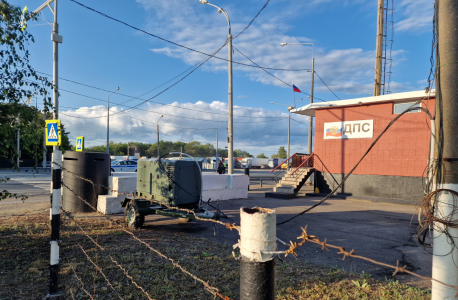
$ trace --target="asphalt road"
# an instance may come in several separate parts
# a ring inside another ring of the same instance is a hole
[[[415,230],[418,223],[413,216],[416,210],[415,206],[357,200],[347,200],[331,199],[313,210],[283,225],[277,226],[277,237],[285,242],[296,241],[301,232],[301,227],[308,225],[308,233],[319,237],[322,241],[326,239],[327,243],[343,247],[348,251],[354,249],[355,253],[391,265],[396,265],[397,261],[402,265],[407,265],[407,269],[415,272],[421,275],[430,277],[432,270],[432,257],[423,250],[415,241]],[[406,274],[400,274],[393,278],[392,274],[394,270],[357,259],[351,258],[342,259],[342,255],[338,255],[335,249],[323,250],[320,246],[311,243],[307,243],[299,249],[298,258],[319,265],[336,267],[359,274],[363,272],[371,274],[373,278],[398,280],[403,283],[410,284],[420,287],[430,287],[431,283]],[[260,188],[254,183],[250,187],[250,199],[220,201],[219,208],[238,224],[240,224],[240,207],[259,207],[275,209],[278,223],[283,221],[321,200],[314,197],[301,197],[291,200],[285,200],[263,197],[264,191],[272,191],[273,186]],[[145,231],[159,229],[169,231],[171,235],[176,232],[185,232],[196,237],[202,237],[232,246],[237,243],[239,238],[237,231],[231,231],[222,226],[218,225],[218,236],[214,236],[213,225],[208,222],[199,221],[183,224],[178,223],[175,219],[156,215],[146,216],[145,226],[141,230]],[[287,247],[278,243],[279,250]],[[294,260],[292,256],[281,259]]]

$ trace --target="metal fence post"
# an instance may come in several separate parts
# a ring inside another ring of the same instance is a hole
[[[241,207],[240,212],[241,218],[240,241],[240,252],[241,256],[240,271],[240,300],[266,300],[275,299],[275,262],[273,258],[273,252],[277,251],[276,240],[276,211],[257,207],[252,208]]]

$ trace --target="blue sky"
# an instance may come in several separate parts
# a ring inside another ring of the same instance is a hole
[[[219,145],[224,148],[226,139],[227,87],[227,62],[213,58],[182,81],[153,100],[140,106],[141,110],[124,110],[143,101],[135,98],[148,99],[178,80],[161,85],[203,60],[205,56],[159,40],[95,13],[69,0],[59,0],[58,16],[59,32],[63,37],[63,44],[59,44],[59,77],[103,89],[99,90],[61,80],[60,117],[66,126],[72,140],[81,135],[85,136],[86,145],[103,145],[106,139],[106,98],[119,86],[119,94],[111,95],[110,139],[116,142],[127,141],[156,142],[156,123],[161,115],[161,139],[215,143],[216,121],[219,121]],[[312,50],[310,46],[280,46],[281,42],[312,42],[315,46],[315,70],[341,100],[362,97],[373,90],[377,1],[361,0],[307,0],[299,1],[271,0],[269,4],[249,28],[235,40],[233,45],[258,64],[265,67],[287,69],[311,69]],[[211,53],[223,45],[227,36],[227,21],[212,6],[200,4],[198,0],[177,0],[97,1],[79,0],[83,4],[155,35],[206,53]],[[234,65],[234,103],[235,107],[234,148],[247,150],[253,154],[272,154],[287,142],[287,108],[269,103],[274,102],[288,104],[294,103],[292,89],[258,68]],[[395,0],[393,57],[391,92],[402,92],[424,89],[429,74],[433,1],[415,0]],[[50,39],[53,16],[47,7],[37,23],[29,23],[28,28],[35,38],[35,43],[29,46],[32,65],[40,72],[52,75],[52,43]],[[265,0],[240,1],[213,0],[212,3],[225,9],[229,15],[234,36],[244,28],[264,4]],[[292,152],[307,152],[308,118],[304,116],[293,116],[291,145]],[[293,81],[303,92],[310,93],[311,72],[270,71],[276,76],[289,83]],[[315,77],[315,97],[331,101],[337,98]],[[44,1],[9,0],[14,4],[28,7],[31,12]],[[233,61],[252,64],[235,50]],[[309,104],[305,94],[296,94],[296,101],[305,98],[300,104]],[[227,59],[227,46],[216,55]]]

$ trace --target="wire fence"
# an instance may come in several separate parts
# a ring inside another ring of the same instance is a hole
[[[444,285],[458,290],[458,286],[449,285],[430,277],[423,276],[411,271],[407,270],[405,266],[400,266],[398,260],[396,265],[392,265],[374,260],[357,254],[353,248],[351,251],[346,251],[343,247],[330,244],[326,239],[321,240],[316,236],[307,234],[307,226],[301,228],[302,232],[300,236],[296,237],[301,241],[295,242],[285,243],[279,239],[277,240],[289,248],[283,251],[278,251],[275,253],[288,255],[297,256],[298,248],[302,246],[307,242],[313,243],[321,246],[323,250],[335,249],[338,250],[337,254],[343,254],[343,260],[348,257],[364,260],[377,265],[392,269],[394,270],[393,276],[401,272],[426,280],[430,280],[435,281]],[[203,285],[205,289],[214,296],[223,299],[231,299],[222,294],[219,289],[211,285],[207,282],[189,271],[172,258],[151,246],[152,245],[136,236],[134,232],[126,228],[122,221],[114,219],[101,213],[92,205],[63,183],[66,188],[94,211],[101,215],[113,225],[125,232],[133,240],[141,244],[160,257],[170,262],[176,268],[191,278]],[[108,255],[112,263],[123,272],[123,273],[137,289],[141,291],[147,299],[153,299],[146,289],[136,282],[123,266],[110,255]],[[74,221],[84,236],[88,238],[95,246],[98,250],[103,252],[107,249],[99,243],[84,230],[82,226],[78,224],[78,219],[68,211],[62,210],[64,214]],[[114,291],[116,291],[107,276],[99,265],[90,258],[86,250],[80,245],[78,245],[80,249],[85,255],[90,262],[103,277],[109,287]],[[226,223],[216,220],[199,218],[196,214],[196,219],[221,225],[231,230],[234,229],[240,231],[240,227],[233,223]],[[62,167],[62,169],[83,181],[89,182],[92,186],[98,186],[91,180],[77,175]],[[76,273],[75,269],[72,269],[76,278],[80,281],[82,290],[89,295],[83,283]],[[192,210],[180,208],[172,206],[166,206],[170,209],[182,210],[188,213],[193,213]],[[118,194],[132,197],[134,195],[118,192]],[[117,192],[116,190],[103,186],[113,192]],[[123,299],[121,295],[116,292],[118,298]],[[159,203],[159,201],[148,199],[150,201]],[[134,196],[137,197],[146,199],[146,197]]]
[[[230,298],[221,294],[218,288],[212,286],[207,282],[193,274],[186,269],[173,259],[167,256],[144,241],[139,238],[132,232],[128,230],[122,225],[117,222],[112,218],[100,212],[92,205],[63,183],[61,184],[65,187],[84,203],[89,206],[92,210],[102,216],[111,223],[110,224],[119,227],[124,232],[130,235],[132,239],[142,244],[159,256],[171,262],[171,264],[196,281],[201,283],[210,294],[225,300],[230,300]],[[69,212],[62,209],[65,215],[72,219],[80,229],[84,236],[88,238],[96,247],[102,251],[107,250],[90,236],[77,222],[77,218]],[[123,299],[113,286],[99,265],[93,262],[82,246],[78,244],[79,247],[91,263],[95,266],[97,271],[103,276],[108,285],[116,294],[118,298]],[[146,292],[144,288],[138,285],[121,265],[110,256],[113,263],[123,271],[126,277],[130,279],[133,284],[143,292],[148,299],[152,299],[150,295]],[[239,230],[239,227],[234,224],[226,223],[216,220],[199,218],[196,214],[196,219],[214,222],[224,226],[230,230],[234,229]],[[78,178],[90,183],[94,186],[96,186],[92,180],[79,176],[61,166],[62,169],[68,171]],[[176,209],[185,211],[189,213],[193,213],[192,210],[170,206],[166,206],[170,209]],[[121,193],[124,195],[129,196],[134,196],[131,194]],[[113,191],[110,187],[105,187],[112,191]],[[73,269],[76,277],[76,271]],[[82,283],[81,279],[77,278]]]
[[[123,276],[147,299],[154,299],[146,287],[142,283],[135,279],[135,275],[131,274],[126,266],[109,252],[107,246],[102,243],[90,232],[81,224],[82,218],[62,209],[63,215],[72,220],[81,233],[95,247],[89,248],[77,243],[78,249],[83,253],[87,260],[95,269],[94,281],[99,274],[117,299],[125,299],[125,296],[120,293],[110,277],[114,268],[120,271]],[[96,206],[92,205],[75,191],[68,187],[64,181],[62,185],[83,203],[90,207],[93,211],[107,220],[109,225],[118,229],[127,235],[130,241],[134,241],[168,262],[176,269],[200,284],[209,293],[215,297],[227,300],[232,298],[225,295],[216,287],[198,276],[169,255],[157,249],[140,237],[133,231],[127,228],[124,221],[101,213]],[[342,247],[328,243],[326,239],[322,240],[316,236],[307,233],[307,225],[301,229],[301,234],[296,238],[300,241],[287,243],[279,239],[277,240],[288,248],[283,251],[276,251],[276,254],[290,255],[296,257],[300,247],[307,242],[320,245],[323,250],[337,249],[337,254],[343,254],[342,261],[348,257],[362,260],[394,270],[393,276],[399,273],[405,273],[421,279],[434,281],[451,288],[458,290],[458,286],[450,285],[430,277],[423,276],[409,270],[405,265],[401,266],[398,260],[396,264],[389,264],[356,254],[356,250],[347,251]],[[435,217],[431,210],[430,204],[438,192],[451,192],[454,196],[458,196],[456,192],[448,190],[438,190],[426,195],[420,214],[425,217],[422,223],[431,226],[436,222],[453,227],[458,227],[454,222],[445,223],[445,217],[441,218]],[[163,205],[170,209],[181,211],[194,215],[197,220],[221,225],[230,230],[234,229],[240,232],[240,227],[235,222],[231,223],[218,220],[201,218],[192,210],[168,205],[150,198],[135,195],[135,197]],[[105,188],[113,193],[134,198],[134,194],[122,193],[104,185],[96,184],[91,180],[78,175],[61,166],[62,170],[80,180],[88,183],[94,188],[98,186]],[[78,275],[78,270],[77,266],[69,265],[81,291],[91,299],[95,299],[96,291],[90,293],[85,285],[85,279]],[[101,267],[102,256],[109,259],[103,259],[103,263],[108,265]],[[95,251],[95,257],[90,255],[89,251]],[[74,298],[73,291],[70,289],[71,297]],[[67,221],[63,219],[64,227]]]

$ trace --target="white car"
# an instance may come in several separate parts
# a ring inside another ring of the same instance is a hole
[[[137,161],[131,160],[123,160],[121,161],[112,161],[111,164],[111,172],[137,172]]]

